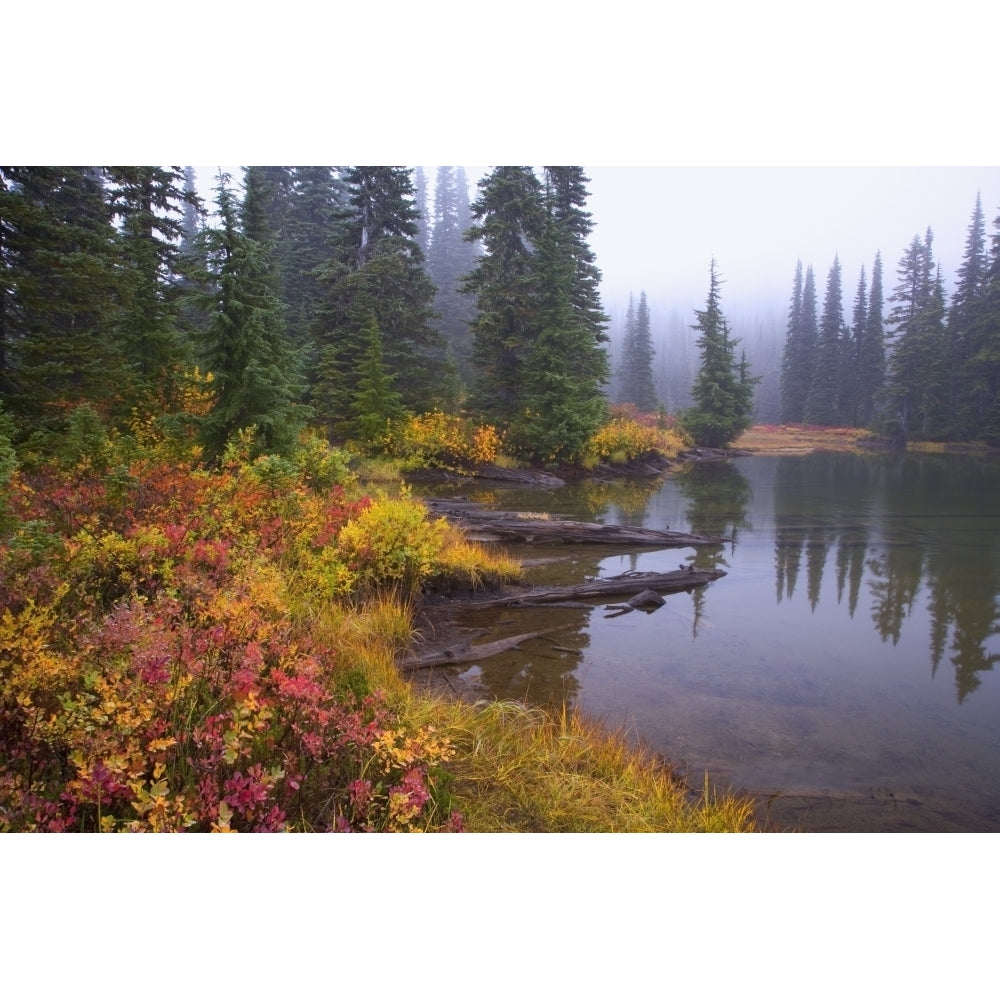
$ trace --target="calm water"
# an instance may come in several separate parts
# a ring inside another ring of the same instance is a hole
[[[727,535],[733,543],[706,549],[672,549],[609,555],[595,547],[523,550],[523,556],[567,555],[571,558],[529,570],[531,582],[569,583],[630,570],[661,571],[688,564],[723,567],[727,576],[694,593],[668,596],[664,608],[614,617],[602,603],[590,610],[546,608],[466,616],[462,624],[495,629],[479,642],[516,631],[564,625],[558,633],[464,671],[496,696],[545,703],[566,701],[628,732],[686,770],[696,785],[707,771],[719,786],[751,790],[770,802],[772,820],[806,829],[935,830],[1000,830],[1000,680],[993,668],[1000,655],[1000,462],[959,456],[817,455],[786,457],[760,456],[695,466],[651,484],[589,484],[551,492],[502,490],[467,494],[509,510],[546,510],[581,519]]]

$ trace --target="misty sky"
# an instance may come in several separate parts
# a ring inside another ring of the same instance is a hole
[[[881,250],[887,294],[894,283],[897,263],[913,237],[932,227],[937,257],[948,285],[961,261],[977,191],[981,192],[989,237],[993,220],[1000,212],[1000,167],[587,167],[595,228],[590,241],[604,275],[604,290],[609,301],[645,289],[652,298],[701,309],[707,292],[710,259],[714,256],[725,283],[722,290],[724,311],[776,300],[784,310],[791,295],[796,259],[814,266],[820,300],[835,253],[842,264],[845,312],[849,314],[862,264],[869,278],[875,253]]]

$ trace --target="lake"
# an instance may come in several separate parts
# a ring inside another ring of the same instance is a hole
[[[1000,656],[1000,459],[958,455],[817,453],[803,456],[750,456],[686,466],[662,480],[579,484],[552,491],[474,488],[464,495],[501,509],[543,511],[570,518],[727,536],[724,546],[608,553],[604,546],[517,549],[525,559],[557,559],[527,569],[529,583],[574,583],[631,570],[663,571],[689,565],[723,568],[728,575],[690,594],[669,595],[659,609],[619,614],[603,605],[467,613],[459,624],[488,629],[479,642],[545,627],[560,631],[457,673],[494,696],[550,705],[567,702],[661,754],[700,788],[707,772],[716,787],[749,791],[760,798],[772,824],[805,830],[994,831],[1000,827],[1000,682],[993,668]]]

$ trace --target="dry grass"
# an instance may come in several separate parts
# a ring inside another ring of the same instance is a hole
[[[872,438],[872,433],[863,429],[843,427],[839,428],[804,425],[758,425],[749,429],[732,444],[733,448],[760,453],[777,454],[803,454],[819,450],[834,451],[856,451],[859,443]]]
[[[482,832],[755,832],[752,801],[729,795],[715,795],[707,786],[695,795],[660,762],[636,751],[622,736],[609,732],[571,712],[556,716],[513,702],[494,702],[471,705],[414,697],[408,709],[416,724],[432,724],[455,745],[457,753],[450,763],[452,805],[462,813],[467,830]]]

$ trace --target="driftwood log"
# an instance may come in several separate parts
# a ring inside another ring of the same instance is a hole
[[[440,650],[409,654],[397,662],[399,669],[408,670],[467,663],[483,659],[516,648],[523,642],[559,631],[560,627],[520,634],[489,643],[474,645],[466,641],[462,641]]]
[[[445,518],[463,529],[473,540],[517,542],[528,544],[564,543],[579,544],[608,544],[623,547],[635,546],[676,547],[725,544],[729,539],[683,532],[559,519],[525,512],[492,511],[468,500],[424,500],[431,513]]]
[[[471,599],[449,603],[449,607],[464,610],[487,609],[501,607],[524,607],[561,602],[575,598],[599,598],[626,595],[638,595],[649,589],[658,594],[688,591],[696,587],[703,586],[726,575],[724,570],[706,570],[689,568],[665,573],[641,572],[632,572],[561,587],[532,588],[487,599]]]

